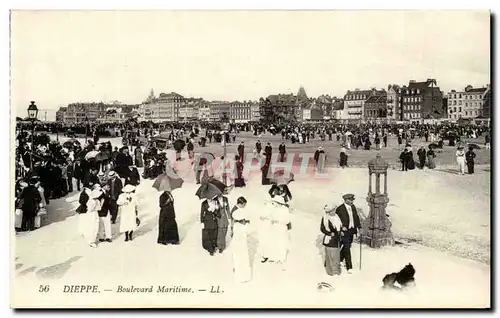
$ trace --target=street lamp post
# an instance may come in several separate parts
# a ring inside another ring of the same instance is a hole
[[[31,145],[30,164],[30,170],[33,171],[33,161],[34,141],[35,123],[38,113],[38,109],[34,101],[31,101],[31,103],[27,109],[29,118],[32,123]]]
[[[223,152],[224,150],[223,157],[223,170],[222,175],[223,179],[223,183],[227,186],[227,175],[225,170],[226,168],[227,160],[226,162],[227,152],[227,144],[226,133],[228,132],[229,128],[227,113],[225,112],[223,113],[223,117],[222,119],[224,127],[223,142]]]
[[[87,144],[88,127],[89,123],[88,118],[86,115],[85,120],[85,144]]]

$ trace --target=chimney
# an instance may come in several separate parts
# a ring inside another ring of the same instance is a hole
[[[414,80],[410,80],[409,83],[412,84],[416,83],[416,81]]]

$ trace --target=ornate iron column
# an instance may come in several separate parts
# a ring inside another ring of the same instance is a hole
[[[386,214],[386,208],[389,201],[387,190],[387,174],[388,164],[381,157],[378,153],[376,157],[368,163],[369,173],[369,187],[367,197],[367,201],[369,205],[370,209],[368,217],[363,221],[362,228],[362,242],[367,244],[373,248],[377,248],[389,245],[394,245],[394,239],[391,230],[392,225]],[[383,194],[381,191],[381,176],[384,176]],[[375,191],[372,190],[372,175],[375,179]]]

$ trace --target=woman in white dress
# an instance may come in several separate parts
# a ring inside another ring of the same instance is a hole
[[[462,146],[458,146],[456,153],[456,159],[459,169],[459,175],[464,175],[465,171],[465,154],[464,147]]]
[[[270,217],[271,221],[272,245],[270,259],[279,264],[283,263],[286,261],[290,245],[290,238],[288,225],[291,221],[291,217],[288,204],[285,201],[283,196],[279,195],[272,198],[269,207],[271,209],[271,213]]]
[[[251,280],[251,271],[249,253],[248,248],[249,218],[245,209],[246,203],[245,198],[241,197],[237,200],[237,205],[233,210],[231,217],[232,217],[233,225],[232,249],[233,253],[233,265],[235,280],[241,283],[247,282]]]
[[[258,233],[259,249],[259,253],[261,256],[261,263],[264,263],[268,261],[272,253],[272,249],[273,237],[271,219],[271,209],[266,206],[260,209],[259,219],[257,233]]]
[[[137,220],[137,199],[135,193],[136,187],[132,185],[128,184],[122,190],[123,193],[118,196],[117,203],[119,207],[120,218],[120,222],[119,229],[120,233],[125,233],[125,242],[132,241],[133,237],[133,232],[137,227],[136,218]]]
[[[86,242],[92,247],[97,247],[96,240],[98,232],[99,225],[99,221],[98,212],[102,207],[102,203],[99,199],[103,192],[99,187],[91,191],[88,189],[84,189],[85,193],[88,195],[89,199],[86,204],[86,212],[79,215],[79,219],[80,231]]]

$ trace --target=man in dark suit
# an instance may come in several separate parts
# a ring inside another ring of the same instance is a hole
[[[118,207],[116,202],[118,198],[122,191],[123,185],[121,180],[115,171],[111,171],[109,174],[109,179],[107,184],[109,187],[108,195],[109,197],[108,203],[108,207],[111,217],[111,223],[115,225],[116,221],[118,212]]]
[[[279,154],[280,154],[279,158],[279,162],[283,162],[285,161],[286,147],[284,142],[283,141],[279,147]]]
[[[212,199],[208,199],[202,202],[201,206],[201,210],[200,219],[202,226],[202,247],[209,252],[211,256],[213,256],[217,247],[217,242],[218,220],[221,216],[221,210],[219,206],[218,201],[216,197]]]
[[[244,142],[242,141],[238,147],[237,149],[239,158],[242,161],[240,162],[244,162]]]
[[[354,235],[357,235],[359,229],[361,229],[361,225],[359,217],[356,208],[353,203],[354,201],[354,194],[346,194],[342,197],[345,203],[336,208],[336,213],[340,219],[342,224],[342,228],[341,230],[343,235],[342,240],[342,247],[340,251],[340,261],[346,260],[345,261],[346,268],[348,273],[351,273],[352,265],[351,254],[350,250]]]
[[[128,171],[128,172],[125,178],[125,185],[130,184],[134,186],[138,186],[140,183],[140,176],[138,170],[135,165],[130,165]]]

